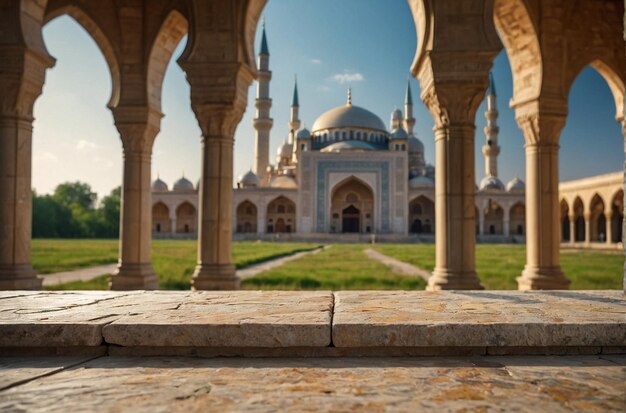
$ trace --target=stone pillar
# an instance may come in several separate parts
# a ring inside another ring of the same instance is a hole
[[[561,234],[560,225],[558,162],[558,138],[564,125],[567,110],[564,103],[544,109],[538,102],[534,101],[521,106],[516,107],[516,118],[525,138],[526,144],[526,237],[527,262],[521,276],[517,278],[519,290],[558,289],[567,289],[570,283],[561,270],[559,259]]]
[[[126,106],[113,109],[116,127],[120,133],[123,144],[124,159],[120,225],[120,255],[118,269],[111,279],[110,288],[114,290],[159,289],[158,280],[151,264],[151,226],[152,222],[151,181],[151,157],[153,142],[159,130],[160,121],[162,114],[156,111],[143,107],[134,107]]]
[[[575,234],[576,229],[575,222],[575,215],[571,214],[573,215],[569,215],[569,222],[570,234],[570,238],[569,240],[570,244],[574,244],[576,239]]]
[[[584,241],[587,246],[591,243],[591,214],[589,213],[584,213],[585,229],[585,239]]]
[[[482,236],[484,235],[484,209],[481,205],[481,208],[478,208],[478,212],[479,216],[478,215],[479,227],[479,235]]]
[[[612,244],[613,232],[612,215],[613,217],[612,211],[608,211],[605,213],[606,225],[605,240],[606,244],[610,246]]]
[[[202,170],[200,183],[199,200],[198,260],[192,281],[192,287],[196,290],[224,290],[237,289],[240,281],[236,276],[231,252],[232,228],[233,158],[234,132],[243,112],[230,107],[208,106],[203,110],[195,110],[203,131],[202,144]]]
[[[266,205],[262,204],[258,204],[260,205],[257,205],[257,233],[261,235],[266,233]]]
[[[0,23],[2,40],[0,46],[0,290],[13,290],[40,289],[42,284],[31,264],[32,197],[31,180],[33,108],[36,99],[40,96],[44,82],[46,69],[54,65],[54,59],[47,54],[41,34],[41,26],[45,3],[28,0],[21,1],[0,1]]]
[[[175,217],[170,219],[171,225],[171,233],[172,235],[176,234],[176,230],[177,220]]]
[[[508,238],[510,235],[510,208],[507,206],[505,209],[503,206],[503,235]]]

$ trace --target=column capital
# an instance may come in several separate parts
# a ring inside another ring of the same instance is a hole
[[[538,99],[514,105],[516,120],[523,134],[527,146],[558,146],[560,134],[565,124],[567,115],[567,102],[561,99],[554,99],[546,98],[544,99]]]
[[[163,116],[161,112],[155,109],[143,106],[119,106],[112,109],[116,127],[119,131],[123,146],[125,156],[131,156],[134,154],[151,154],[154,141],[160,130],[160,121]]]
[[[223,140],[233,141],[235,131],[242,117],[245,110],[240,105],[210,104],[202,104],[200,105],[195,105],[194,110],[200,126],[204,140],[208,142]]]

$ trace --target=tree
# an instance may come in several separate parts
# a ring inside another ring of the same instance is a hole
[[[111,191],[111,193],[103,198],[99,206],[98,211],[99,222],[101,226],[100,233],[96,236],[103,237],[111,237],[115,238],[119,237],[120,204],[121,202],[121,187],[117,187]]]
[[[91,190],[90,184],[84,183],[76,181],[78,182],[68,182],[58,185],[55,190],[53,196],[55,200],[61,204],[69,207],[73,209],[93,210],[97,199],[97,194]]]

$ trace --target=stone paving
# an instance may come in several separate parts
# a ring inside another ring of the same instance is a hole
[[[79,269],[70,271],[47,274],[42,276],[43,282],[43,286],[52,286],[75,281],[89,281],[103,275],[112,274],[117,270],[118,264],[109,264],[105,265]]]
[[[284,358],[279,359],[154,357],[106,357],[78,360],[74,358],[0,358],[0,412],[40,411],[64,413],[82,411],[186,412],[207,411],[285,412],[354,411],[381,412],[447,411],[591,412],[626,411],[626,356],[557,356],[397,358]]]

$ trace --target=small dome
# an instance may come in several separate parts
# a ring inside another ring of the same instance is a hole
[[[394,120],[402,120],[403,116],[402,112],[400,109],[396,109],[392,112],[391,117],[391,119]]]
[[[194,191],[194,187],[191,181],[190,181],[183,176],[179,180],[175,182],[173,189],[174,191],[179,192]]]
[[[434,182],[429,178],[425,176],[417,176],[409,180],[409,188],[414,189],[419,189],[434,188]]]
[[[296,135],[296,139],[309,139],[311,138],[311,134],[309,130],[305,128],[304,128],[300,130],[299,130]]]
[[[408,139],[408,135],[406,131],[403,128],[399,127],[401,128],[394,129],[391,134],[390,137],[390,139]]]
[[[297,188],[297,185],[294,179],[291,177],[283,175],[273,177],[270,182],[270,187],[275,188]]]
[[[325,153],[330,152],[345,152],[349,151],[360,152],[368,150],[376,150],[376,148],[367,142],[352,140],[347,141],[337,142],[331,145],[325,147],[320,151]]]
[[[249,171],[239,177],[238,180],[239,185],[243,188],[258,187],[260,186],[260,181],[256,174],[251,170],[249,170]]]
[[[167,192],[169,189],[166,183],[159,178],[157,178],[152,184],[152,191],[157,192]]]
[[[523,181],[517,177],[514,178],[506,184],[506,190],[509,192],[524,192],[525,190],[525,185],[524,181]]]
[[[422,142],[415,136],[411,135],[408,140],[408,149],[410,153],[424,152],[424,146]]]
[[[277,154],[276,152],[277,157],[284,158],[290,158],[292,155],[293,147],[290,143],[284,142],[277,150]]]
[[[505,189],[503,184],[497,177],[491,176],[487,176],[481,180],[479,187],[481,191],[489,190],[494,191],[501,191]]]

